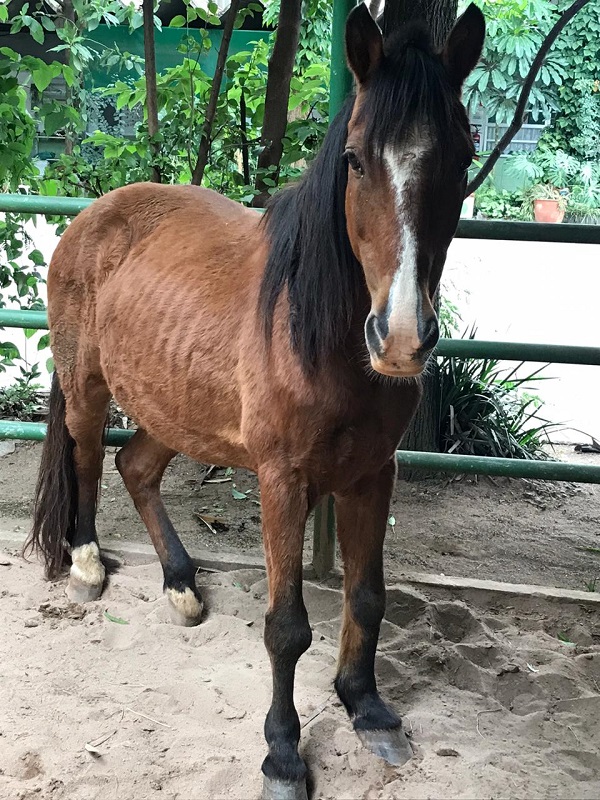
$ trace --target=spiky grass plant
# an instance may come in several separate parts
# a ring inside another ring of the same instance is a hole
[[[540,417],[541,400],[525,391],[534,383],[548,378],[542,374],[548,364],[524,376],[517,375],[524,362],[513,368],[505,368],[497,359],[472,359],[445,357],[439,361],[441,385],[440,450],[451,453],[524,459],[548,459],[545,449],[550,443],[549,432],[560,426]],[[475,328],[468,333],[468,338],[475,338]]]

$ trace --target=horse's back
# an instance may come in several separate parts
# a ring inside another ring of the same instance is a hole
[[[215,192],[195,186],[166,186],[149,183],[139,183],[117,189],[98,199],[78,215],[64,233],[52,259],[48,276],[50,315],[54,304],[60,303],[60,291],[66,283],[71,291],[77,284],[98,285],[125,260],[131,250],[150,236],[173,215],[202,224],[205,216],[225,217],[231,221],[254,213]]]

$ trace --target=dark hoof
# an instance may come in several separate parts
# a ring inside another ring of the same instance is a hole
[[[357,730],[356,732],[363,745],[374,754],[394,766],[401,766],[411,759],[413,755],[411,745],[401,727],[388,730]]]
[[[308,800],[306,781],[285,781],[263,775],[263,785],[262,800]]]
[[[72,603],[83,604],[97,600],[100,598],[103,588],[103,583],[91,585],[83,582],[71,574],[66,589],[66,593],[68,598]]]

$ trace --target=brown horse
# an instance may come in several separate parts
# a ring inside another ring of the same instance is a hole
[[[412,26],[385,45],[379,29],[363,4],[349,15],[346,31],[347,60],[356,80],[356,91],[329,130],[320,154],[301,181],[277,194],[265,217],[210,191],[188,186],[133,185],[108,194],[79,215],[63,236],[51,264],[48,281],[49,319],[56,370],[51,395],[48,433],[42,460],[31,544],[43,552],[49,577],[57,576],[70,553],[69,597],[79,603],[99,598],[105,578],[95,527],[96,501],[103,457],[103,432],[111,394],[140,427],[117,457],[117,466],[152,539],[164,570],[164,587],[175,623],[198,624],[203,608],[193,566],[166,513],[159,490],[164,469],[178,451],[200,461],[247,468],[258,473],[269,592],[264,637],[272,665],[273,697],[264,728],[269,751],[263,764],[265,798],[306,798],[306,767],[297,750],[301,725],[292,698],[296,663],[312,641],[302,594],[302,550],[306,519],[321,497],[333,493],[345,572],[343,621],[336,689],[365,745],[394,764],[402,764],[412,753],[398,717],[379,696],[373,668],[385,602],[382,548],[395,472],[395,450],[420,399],[419,376],[439,336],[433,300],[458,219],[473,149],[459,90],[482,50],[484,18],[473,4],[457,23],[441,53],[433,52],[426,29]]]

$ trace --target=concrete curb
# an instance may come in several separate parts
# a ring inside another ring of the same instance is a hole
[[[402,575],[398,585],[405,584],[456,591],[483,592],[487,594],[495,594],[507,597],[513,596],[526,597],[551,601],[559,601],[579,604],[584,603],[600,609],[600,593],[528,584],[514,584],[487,580],[421,573],[407,573]]]
[[[516,584],[493,581],[423,573],[407,573],[401,575],[400,580],[387,586],[388,591],[408,585],[457,592],[481,592],[489,596],[494,594],[506,597],[527,597],[556,602],[565,602],[589,605],[600,611],[600,593],[527,584]],[[258,557],[236,553],[215,552],[201,548],[188,549],[195,566],[208,571],[229,571],[241,569],[265,569],[264,559]],[[103,553],[110,557],[127,565],[136,566],[152,563],[157,560],[156,552],[151,545],[134,542],[116,542],[112,540],[109,546],[101,544]],[[0,549],[20,550],[27,535],[0,530]],[[304,569],[305,578],[315,580],[314,572],[309,564]],[[341,580],[341,573],[336,568],[335,577]]]

